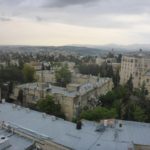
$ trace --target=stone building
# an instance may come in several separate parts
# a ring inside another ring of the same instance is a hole
[[[32,103],[36,104],[38,100],[39,100],[43,97],[46,97],[46,95],[51,95],[53,96],[56,103],[60,103],[61,105],[62,110],[64,113],[67,119],[70,120],[77,116],[82,109],[86,106],[93,107],[95,107],[97,100],[98,96],[102,95],[107,93],[107,92],[112,90],[113,86],[112,80],[109,78],[101,78],[96,81],[98,82],[92,83],[88,82],[83,84],[84,83],[80,84],[74,83],[68,84],[66,88],[55,86],[52,85],[48,83],[31,83],[27,84],[19,85],[15,87],[13,96],[11,96],[15,99],[17,99],[18,93],[19,90],[22,89],[24,94],[24,101],[27,103]]]
[[[55,75],[55,71],[53,70],[38,70],[40,71],[36,71],[35,74],[35,79],[39,82],[45,82],[56,83]]]
[[[121,64],[120,78],[120,82],[121,84],[125,84],[129,79],[132,75],[132,80],[134,88],[140,88],[142,85],[144,83],[150,95],[149,76],[150,64],[150,58],[146,56],[144,56],[141,52],[140,54],[132,56],[132,55],[127,56],[123,56]]]

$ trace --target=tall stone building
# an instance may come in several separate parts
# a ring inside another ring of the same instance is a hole
[[[138,55],[133,55],[123,56],[122,59],[121,65],[120,78],[120,82],[122,85],[126,83],[132,75],[132,79],[134,88],[140,88],[144,82],[145,84],[145,85],[149,93],[150,96],[150,57],[143,55],[141,51]]]

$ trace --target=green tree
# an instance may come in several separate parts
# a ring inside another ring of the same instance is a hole
[[[113,80],[114,86],[115,88],[119,86],[120,79],[119,68],[115,74],[113,74]]]
[[[122,54],[119,54],[117,58],[117,63],[121,63],[122,58]]]
[[[35,72],[34,68],[27,64],[25,64],[23,68],[23,73],[25,81],[26,82],[33,82],[34,80],[34,76]]]
[[[95,64],[80,64],[78,67],[80,73],[83,74],[89,75],[93,75],[98,76],[96,75],[100,74],[100,66]]]
[[[13,90],[13,81],[10,81],[8,85],[8,93],[9,95],[12,94]]]
[[[107,58],[114,58],[113,50],[112,48],[112,52],[109,52],[107,56]]]
[[[133,91],[133,80],[132,82],[133,79],[132,74],[126,84],[127,90],[128,88],[129,93],[132,93]]]
[[[37,102],[37,109],[42,112],[44,112],[48,114],[54,115],[60,117],[65,118],[64,114],[61,112],[61,105],[59,104],[55,104],[54,100],[52,99],[55,99],[51,96],[49,95],[47,96],[45,97],[47,98],[42,99]]]
[[[133,104],[129,102],[123,103],[122,101],[121,108],[121,119],[126,120],[133,120],[134,118],[133,114],[134,108],[134,104]]]
[[[145,111],[145,115],[147,118],[146,117],[146,122],[150,122],[150,114],[149,116],[150,112],[150,101],[148,100],[143,100],[141,101],[140,99],[140,104],[141,108]]]
[[[67,84],[71,82],[71,73],[66,65],[60,68],[60,69],[55,72],[55,75],[56,81],[59,86],[66,87]]]
[[[134,118],[135,121],[139,121],[142,122],[146,121],[147,117],[144,111],[141,107],[137,106],[135,106],[133,114]]]
[[[17,96],[18,103],[19,101],[22,106],[23,104],[23,90],[21,88],[18,92],[18,98]]]
[[[23,70],[21,69],[23,69],[24,63],[22,59],[19,59],[19,69]]]
[[[112,65],[108,64],[105,62],[100,66],[100,73],[101,77],[108,77],[113,78],[113,76],[114,74]]]
[[[80,116],[80,118],[81,118],[94,121],[98,121],[102,119],[104,119],[115,118],[116,116],[116,110],[112,108],[113,109],[108,109],[104,107],[97,107],[93,109],[94,110],[83,111]]]
[[[19,82],[23,82],[23,76],[22,71],[18,68],[14,66],[11,66],[7,67],[1,67],[0,70],[0,82],[2,83],[10,81],[11,82],[12,81]]]
[[[147,94],[148,96],[148,92],[145,86],[145,85],[144,81],[143,83],[140,90],[139,97],[142,99],[140,100],[145,100],[146,96]]]
[[[106,95],[102,95],[99,97],[99,101],[101,101],[102,106],[107,107],[111,107],[114,102],[116,99],[116,93],[113,91],[108,92]]]

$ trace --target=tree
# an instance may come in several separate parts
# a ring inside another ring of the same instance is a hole
[[[1,67],[0,70],[0,82],[3,83],[10,81],[11,82],[12,81],[23,82],[23,76],[22,71],[18,68],[14,66],[10,66],[8,67]]]
[[[21,69],[23,69],[24,63],[22,59],[19,59],[19,69],[23,70]]]
[[[25,64],[23,68],[23,73],[25,81],[26,82],[33,82],[34,80],[34,76],[35,72],[34,68],[27,64]]]
[[[133,111],[134,119],[135,121],[139,121],[142,122],[146,121],[147,117],[145,114],[144,110],[140,107],[139,106],[135,106],[134,113]]]
[[[9,95],[12,94],[13,90],[13,83],[14,82],[10,81],[8,87],[8,91]]]
[[[104,62],[100,67],[100,73],[101,77],[106,77],[107,76],[107,72],[108,68],[107,70],[108,66],[106,62]]]
[[[133,104],[128,101],[129,102],[122,102],[121,105],[121,119],[126,120],[133,120],[134,118],[133,114],[134,108],[134,102]]]
[[[108,77],[112,78],[114,74],[112,65],[107,65],[107,73],[106,77]]]
[[[66,87],[67,84],[71,82],[71,73],[66,65],[60,68],[60,69],[55,72],[55,75],[56,81],[59,86]]]
[[[115,74],[113,74],[113,80],[114,86],[115,88],[119,86],[120,79],[119,70],[119,68]]]
[[[145,100],[146,96],[147,94],[148,96],[148,92],[145,86],[145,85],[144,81],[143,83],[140,90],[139,97],[142,99],[140,100]]]
[[[119,54],[117,58],[117,63],[121,63],[122,58],[122,54]]]
[[[89,75],[93,75],[98,76],[96,75],[100,74],[100,66],[95,64],[80,64],[78,67],[80,73],[83,74]]]
[[[85,111],[81,113],[80,118],[82,118],[93,121],[98,121],[102,119],[116,118],[116,110],[112,108],[113,109],[108,109],[104,107],[97,107],[92,110]]]
[[[132,81],[133,79],[131,74],[130,77],[126,84],[127,90],[128,88],[129,93],[132,93],[133,91],[133,82]]]
[[[42,70],[45,70],[45,67],[43,62],[41,66]]]
[[[105,62],[100,66],[100,73],[101,77],[108,77],[113,78],[113,76],[114,74],[112,65],[108,64]]]
[[[51,96],[49,95],[47,96],[45,97],[47,98],[42,99],[37,102],[37,109],[42,112],[44,112],[48,114],[54,115],[60,117],[65,118],[64,114],[61,112],[61,105],[59,104],[55,104],[54,100],[52,99],[55,99]]]
[[[23,104],[23,90],[21,88],[18,93],[18,98],[17,96],[18,103],[19,101],[22,106]]]
[[[147,118],[146,117],[146,122],[150,122],[150,114],[149,116],[150,112],[150,101],[148,100],[144,100],[140,101],[141,105],[140,103],[141,108],[145,111],[145,115]]]
[[[114,58],[113,50],[112,48],[112,52],[109,52],[107,56],[107,58]]]
[[[114,102],[116,99],[116,94],[112,91],[109,92],[105,95],[101,95],[99,98],[99,99],[101,102],[102,106],[107,107],[111,107]]]

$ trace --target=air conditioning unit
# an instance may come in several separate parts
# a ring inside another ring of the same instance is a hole
[[[47,114],[46,113],[42,113],[42,117],[45,118],[46,118]]]
[[[5,99],[3,97],[2,101],[3,105],[5,103]]]
[[[18,105],[17,110],[21,110],[21,106],[19,106]]]
[[[51,116],[52,120],[52,121],[56,121],[58,119],[54,116]]]
[[[9,142],[9,139],[8,138],[4,136],[0,136],[0,150],[2,150],[6,149],[11,146]]]
[[[12,106],[13,109],[17,108],[17,106],[18,105],[14,104]]]
[[[31,110],[28,108],[26,108],[26,112],[29,113]]]

